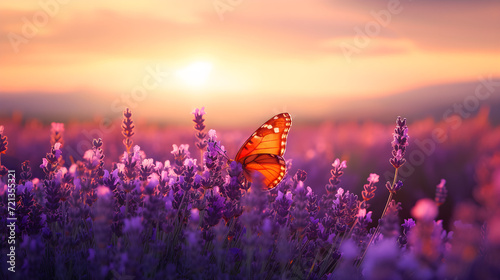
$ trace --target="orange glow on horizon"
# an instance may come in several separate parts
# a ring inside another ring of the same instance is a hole
[[[261,4],[248,1],[221,15],[210,3],[184,3],[156,0],[149,3],[123,3],[116,0],[93,5],[81,2],[53,5],[41,5],[34,2],[6,2],[0,4],[4,12],[0,58],[0,74],[3,78],[0,88],[0,96],[12,93],[67,94],[87,94],[101,97],[103,103],[109,103],[123,95],[129,95],[148,78],[150,68],[165,73],[159,82],[151,82],[143,101],[135,103],[152,117],[164,115],[166,111],[150,104],[177,104],[167,111],[172,114],[202,106],[212,107],[214,112],[238,112],[245,115],[258,108],[275,114],[285,107],[298,110],[305,115],[325,115],[331,108],[330,99],[346,103],[365,98],[378,98],[428,86],[476,81],[480,75],[500,76],[500,40],[494,31],[500,22],[494,11],[500,12],[500,3],[483,2],[452,4],[427,2],[411,3],[401,2],[399,9],[389,8],[384,0],[362,4],[337,1],[291,4],[282,0]],[[464,14],[471,18],[469,25],[464,26],[462,21]],[[443,14],[436,6],[450,8],[450,13]],[[285,4],[288,12],[277,13]],[[422,14],[426,14],[427,22],[421,22]],[[175,9],[166,9],[175,4]]]

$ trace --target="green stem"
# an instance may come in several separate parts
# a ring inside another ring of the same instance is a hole
[[[339,247],[335,247],[335,243],[336,244],[338,240],[338,236],[337,235],[333,241],[332,240],[332,245],[327,255],[324,259],[323,263],[321,264],[320,271],[319,275],[323,275],[333,262],[333,259],[332,261],[328,261],[331,256],[333,253],[335,248],[339,248],[340,246]],[[326,267],[325,265],[326,263]]]
[[[370,245],[371,245],[376,236],[379,234],[380,230],[380,223],[379,223],[374,233],[371,237],[369,242],[366,247],[365,251],[364,251],[359,263],[358,262],[358,266],[362,263]],[[392,200],[394,193],[393,191],[390,191],[387,201],[380,219],[382,219],[385,215],[389,205]],[[393,181],[391,185],[391,190],[393,190],[396,183],[397,178],[398,174],[398,168],[396,168],[394,177]]]
[[[200,149],[200,170],[204,169],[203,168],[203,151],[204,150]],[[200,171],[199,173],[201,173]]]
[[[389,204],[392,199],[394,192],[391,191],[385,206],[384,210],[382,214],[381,219],[383,218],[387,210]],[[391,186],[391,190],[392,188],[393,190],[396,183],[398,172],[398,168],[395,169],[395,175]],[[377,228],[378,230],[378,227]]]

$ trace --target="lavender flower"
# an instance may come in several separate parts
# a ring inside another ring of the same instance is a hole
[[[133,218],[125,219],[124,222],[123,233],[128,237],[128,241],[129,245],[127,246],[124,244],[118,244],[120,252],[115,260],[114,267],[116,268],[115,275],[118,274],[122,275],[133,276],[133,278],[137,278],[142,277],[142,266],[140,262],[143,252],[141,244],[141,234],[144,228],[141,222],[141,217],[131,217]]]
[[[24,184],[26,181],[30,181],[32,178],[32,174],[29,160],[25,160],[21,165],[20,181],[19,182],[20,184]]]
[[[198,160],[194,159],[189,158],[184,161],[184,177],[183,175],[184,181],[184,185],[180,187],[185,191],[187,191],[191,189],[193,185],[196,173],[197,161]]]
[[[276,213],[276,219],[278,223],[282,226],[286,224],[292,202],[292,195],[290,191],[285,195],[280,191],[278,191],[278,195],[273,205],[273,208]]]
[[[134,134],[134,130],[135,126],[133,124],[132,118],[132,114],[128,108],[123,112],[124,120],[123,118],[122,129],[122,133],[125,138],[123,142],[126,148],[127,153],[129,152],[131,147],[132,147],[133,141],[131,138]]]
[[[406,234],[408,234],[411,229],[415,226],[415,221],[411,218],[407,219],[405,219],[403,224],[400,226],[402,226],[405,233]]]
[[[147,181],[149,176],[153,173],[155,167],[153,159],[149,158],[150,159],[144,159],[139,166],[140,171],[139,172],[141,181]]]
[[[98,199],[94,208],[95,210],[90,213],[93,218],[93,224],[95,244],[95,260],[94,265],[96,266],[96,270],[94,270],[94,277],[99,278],[105,277],[109,271],[109,264],[111,260],[108,252],[107,247],[110,242],[112,235],[111,227],[109,226],[112,222],[113,217],[112,200],[112,196],[110,190],[106,187],[98,187]]]
[[[368,232],[367,228],[372,221],[371,215],[372,217],[372,211],[367,212],[365,208],[360,208],[357,215],[356,216],[357,220],[352,232],[352,238],[355,242],[363,251],[367,249],[366,248],[369,239],[367,234]]]
[[[223,211],[225,206],[225,201],[224,197],[220,196],[220,195],[217,189],[212,189],[207,192],[206,197],[207,203],[206,212],[204,218],[204,224],[205,228],[213,227],[218,224],[221,219],[223,215]]]
[[[362,274],[364,278],[369,280],[374,279],[402,279],[401,275],[400,275],[396,265],[400,253],[394,242],[389,239],[382,241],[379,243],[368,249],[365,260],[362,265]]]
[[[25,279],[40,279],[40,273],[43,269],[43,254],[39,254],[45,250],[45,245],[40,235],[33,234],[33,235],[25,237],[20,246],[24,250],[26,251],[26,257],[23,262],[22,267],[18,273],[21,273]]]
[[[391,200],[387,207],[384,215],[379,221],[380,227],[380,231],[384,238],[391,238],[399,235],[399,223],[400,223],[399,219],[398,214],[401,209],[401,202],[396,203],[394,200]]]
[[[333,202],[336,198],[336,195],[340,189],[344,190],[339,186],[340,182],[340,178],[344,172],[343,170],[347,167],[346,161],[341,161],[337,158],[332,165],[333,167],[330,172],[332,177],[329,179],[329,183],[325,187],[327,194],[322,196],[319,204],[322,211],[318,214],[321,219],[326,213],[330,217],[334,217],[335,215],[333,212]]]
[[[395,194],[398,191],[403,187],[403,182],[400,180],[399,180],[393,184],[388,181],[387,183],[386,181],[386,187],[389,191],[391,194]]]
[[[209,138],[207,144],[207,150],[204,155],[204,160],[206,165],[208,169],[215,169],[218,167],[219,163],[219,158],[222,152],[224,154],[224,150],[220,143],[217,139],[217,136],[215,130],[210,130],[208,134]]]
[[[306,209],[307,205],[307,194],[306,190],[302,181],[299,181],[294,193],[294,201],[293,208],[291,211],[291,216],[293,217],[292,228],[297,231],[297,233],[301,234],[302,230],[307,227],[309,220],[309,214]]]
[[[341,162],[337,157],[332,165],[333,169],[332,168],[331,173],[332,177],[329,180],[329,184],[326,185],[326,189],[328,193],[337,193],[338,186],[340,182],[340,178],[343,174],[344,172],[343,170],[347,167],[346,162],[345,160]]]
[[[60,150],[61,146],[61,144],[59,143],[55,143],[51,149],[51,152],[46,154],[46,157],[42,159],[42,163],[40,167],[44,172],[46,176],[46,179],[52,179],[55,173],[59,167],[59,160],[61,159],[62,151]]]
[[[364,190],[362,192],[363,201],[363,205],[361,205],[365,208],[369,207],[368,206],[367,202],[372,199],[375,195],[375,192],[377,188],[375,185],[375,183],[379,182],[379,175],[375,174],[376,173],[371,173],[369,177],[367,178],[368,184],[363,185]]]
[[[113,191],[118,187],[119,183],[119,179],[117,175],[117,172],[113,172],[111,175],[108,170],[104,170],[103,179],[103,184],[111,190],[109,191]]]
[[[309,187],[307,187],[307,193],[306,195],[308,203],[307,206],[307,210],[312,218],[316,217],[317,214],[319,209],[317,198],[319,197],[317,195],[313,193],[312,189]]]
[[[117,163],[118,174],[122,180],[133,180],[136,178],[139,171],[139,165],[145,157],[143,152],[141,151],[140,146],[136,145],[133,149],[132,153],[128,152],[124,152],[124,153],[121,159],[121,163]]]
[[[304,182],[307,178],[307,172],[303,170],[299,169],[298,171],[297,169],[297,172],[294,177],[294,180],[298,182],[299,181]]]
[[[203,184],[205,188],[211,188],[215,186],[219,186],[223,184],[224,180],[223,181],[222,170],[226,162],[224,159],[225,151],[224,146],[221,145],[220,141],[218,141],[217,136],[215,130],[211,130],[208,132],[207,149],[204,155],[204,162],[208,172],[209,172],[209,180],[207,184]],[[246,186],[242,186],[243,190]]]
[[[241,187],[243,183],[243,178],[242,173],[243,169],[241,163],[234,161],[232,161],[229,166],[227,182],[224,186],[223,190],[225,195],[230,199],[234,200],[238,200],[242,197]]]
[[[189,150],[189,145],[185,144],[178,146],[175,144],[173,144],[173,149],[171,152],[174,156],[174,161],[175,167],[173,168],[174,172],[178,175],[182,175],[184,171],[184,163],[186,159],[190,156]]]
[[[47,201],[45,205],[47,212],[47,221],[50,222],[55,222],[57,219],[59,214],[58,213],[58,209],[60,205],[60,185],[55,182],[56,181],[50,180],[44,180],[44,184],[45,188],[46,196]]]
[[[358,212],[358,203],[357,196],[353,194],[348,191],[344,193],[344,189],[339,188],[336,198],[333,202],[333,213],[336,218],[335,230],[337,234],[343,234],[347,229],[349,224],[353,222]]]
[[[401,225],[403,228],[403,229],[402,233],[398,239],[398,243],[404,248],[406,246],[408,237],[409,234],[411,229],[415,226],[415,222],[414,220],[410,218],[411,219],[405,219],[403,224]]]
[[[435,201],[439,207],[441,205],[446,201],[447,191],[448,193],[446,186],[445,187],[446,181],[447,180],[441,179],[440,183],[436,186]]]
[[[61,143],[62,146],[64,143],[63,135],[64,129],[64,124],[62,123],[58,123],[52,122],[51,125],[51,142],[50,140],[51,145],[54,145],[56,143]]]
[[[392,156],[393,156],[390,160],[390,162],[396,169],[403,165],[406,161],[404,158],[406,152],[406,148],[409,144],[408,139],[409,139],[408,132],[408,128],[406,125],[406,118],[402,119],[398,116],[396,123],[396,127],[393,134],[393,140],[391,144],[393,148],[392,152]]]
[[[202,152],[204,148],[205,148],[207,144],[206,143],[205,138],[207,135],[204,131],[205,127],[204,123],[205,119],[202,117],[206,114],[204,110],[204,107],[202,107],[201,110],[197,108],[192,113],[194,116],[193,122],[195,123],[194,129],[197,131],[195,135],[197,139],[196,145]]]
[[[93,147],[91,150],[87,150],[84,155],[83,158],[85,161],[85,165],[88,171],[89,170],[93,170],[91,171],[98,169],[98,173],[101,177],[102,175],[102,168],[104,164],[103,160],[104,156],[102,149],[102,139],[95,140],[94,138],[93,143]]]

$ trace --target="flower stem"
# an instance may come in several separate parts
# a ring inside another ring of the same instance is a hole
[[[383,218],[386,213],[387,210],[389,205],[392,200],[394,194],[393,190],[397,180],[398,170],[396,167],[393,181],[391,185],[391,190],[390,190],[388,198],[382,214],[380,220]],[[378,224],[375,231],[371,237],[369,242],[366,247],[365,251],[364,251],[359,263],[358,262],[358,266],[361,264],[367,252],[369,247],[372,243],[376,236],[379,234],[380,230],[380,223],[378,223]]]

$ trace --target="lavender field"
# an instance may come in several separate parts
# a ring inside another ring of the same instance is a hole
[[[35,121],[8,120],[0,124],[1,266],[0,279],[498,279],[500,273],[500,127],[489,124],[489,109],[483,108],[476,116],[451,122],[430,119],[410,120],[394,116],[395,123],[351,122],[292,126],[285,155],[287,162],[287,175],[277,187],[268,192],[257,176],[250,182],[244,178],[241,164],[230,160],[252,130],[211,129],[209,115],[197,109],[185,119],[193,118],[195,128],[154,126],[141,121],[141,116],[125,110],[122,120],[106,132],[92,123],[53,123],[49,126]]]

